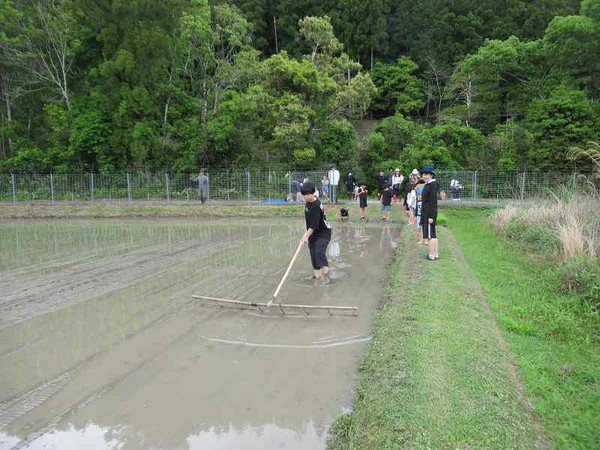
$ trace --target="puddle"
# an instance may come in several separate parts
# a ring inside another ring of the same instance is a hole
[[[279,315],[217,307],[191,298],[192,294],[261,302],[269,301],[302,233],[302,222],[269,220],[169,221],[137,220],[133,221],[19,222],[0,223],[0,449],[144,449],[257,448],[324,449],[328,428],[334,417],[349,408],[357,375],[357,364],[370,338],[372,314],[383,294],[385,275],[399,230],[376,226],[356,227],[336,224],[328,253],[336,274],[328,286],[306,280],[312,274],[307,250],[303,250],[278,298],[285,303],[359,306],[360,316]]]

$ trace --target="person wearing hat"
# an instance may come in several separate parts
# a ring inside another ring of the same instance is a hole
[[[423,233],[423,237],[428,240],[429,253],[425,259],[434,261],[439,258],[437,234],[436,233],[436,225],[438,210],[438,203],[437,201],[439,188],[435,176],[435,170],[433,166],[426,166],[421,169],[422,176],[426,183],[421,196],[422,200],[421,222]]]
[[[311,261],[314,271],[314,278],[321,278],[329,274],[329,267],[326,255],[326,250],[331,238],[331,227],[326,218],[324,208],[320,201],[315,195],[316,189],[309,180],[302,185],[301,192],[305,201],[305,218],[307,230],[300,240],[300,244],[308,243]]]

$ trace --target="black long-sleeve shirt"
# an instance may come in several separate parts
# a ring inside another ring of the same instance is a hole
[[[422,194],[422,217],[427,218],[437,218],[438,210],[438,192],[439,188],[436,180],[434,180],[425,184]]]

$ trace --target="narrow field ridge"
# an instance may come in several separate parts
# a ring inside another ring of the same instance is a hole
[[[329,445],[330,449],[415,448],[543,449],[551,448],[525,394],[518,372],[482,290],[449,230],[440,230],[441,259],[435,262],[425,261],[426,247],[416,245],[416,235],[412,228],[404,230],[398,262],[391,269],[391,280],[386,303],[377,318],[373,340],[361,365],[362,378],[357,389],[353,412],[338,418],[334,425]]]

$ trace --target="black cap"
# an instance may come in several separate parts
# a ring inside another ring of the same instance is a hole
[[[301,194],[304,195],[310,194],[314,194],[316,191],[315,187],[312,182],[308,181],[308,182],[303,183],[301,189]]]

